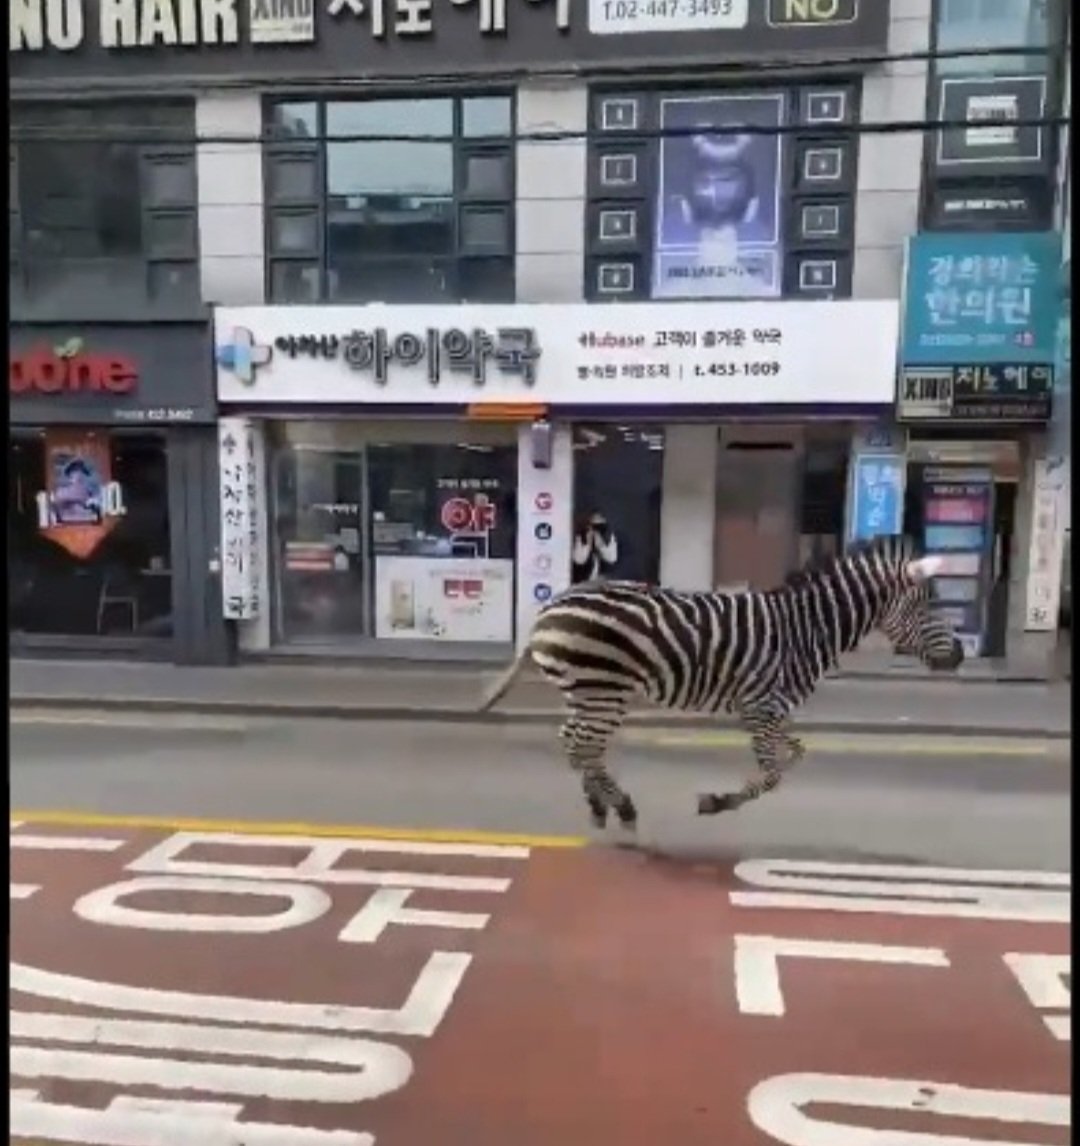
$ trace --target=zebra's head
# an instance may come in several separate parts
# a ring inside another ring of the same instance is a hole
[[[942,559],[936,555],[904,560],[897,571],[896,591],[887,599],[879,627],[899,654],[917,656],[931,671],[956,671],[964,659],[963,648],[950,625],[932,606],[931,579],[941,572]]]

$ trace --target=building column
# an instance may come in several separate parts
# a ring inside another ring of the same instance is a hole
[[[206,142],[197,146],[201,296],[206,303],[221,305],[259,305],[265,301],[265,282],[262,145],[258,142],[262,129],[262,104],[258,92],[202,92],[196,101],[196,127],[199,138],[235,137],[239,142]]]
[[[517,92],[517,131],[523,135],[540,132],[581,132],[578,138],[548,142],[525,140],[517,142],[516,267],[516,298],[518,302],[581,302],[584,295],[584,254],[586,167],[587,87],[579,82],[532,80],[520,83]]]
[[[681,424],[666,426],[663,459],[661,521],[660,581],[664,586],[687,591],[713,589],[717,459],[719,447],[719,428],[714,424]]]

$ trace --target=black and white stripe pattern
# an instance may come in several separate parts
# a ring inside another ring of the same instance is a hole
[[[691,711],[734,712],[750,736],[759,773],[738,792],[700,795],[697,809],[704,815],[736,808],[778,785],[783,773],[804,755],[804,747],[788,730],[792,710],[807,699],[827,671],[874,629],[881,630],[897,649],[917,655],[932,669],[956,669],[964,655],[948,624],[931,610],[929,580],[938,568],[938,558],[916,559],[908,540],[892,536],[850,549],[847,554],[794,574],[775,590],[742,593],[682,592],[631,582],[599,582],[577,586],[562,594],[539,614],[525,649],[489,691],[480,710],[490,708],[502,697],[530,659],[564,694],[569,712],[559,732],[570,765],[581,773],[583,790],[594,822],[602,827],[612,809],[625,826],[636,824],[637,812],[631,797],[611,778],[603,759],[635,696],[661,707]]]

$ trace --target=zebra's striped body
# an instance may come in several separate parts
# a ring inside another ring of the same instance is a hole
[[[572,767],[581,772],[584,792],[595,823],[604,824],[610,807],[625,825],[637,822],[633,801],[612,779],[603,762],[608,743],[623,722],[632,699],[639,696],[660,707],[705,712],[733,711],[749,733],[760,774],[737,793],[701,795],[698,810],[706,814],[737,807],[779,784],[781,774],[801,757],[805,749],[787,730],[792,710],[805,701],[842,653],[852,650],[872,629],[881,628],[895,645],[912,649],[934,668],[956,668],[963,654],[949,627],[929,610],[930,559],[916,561],[906,540],[888,537],[793,576],[776,590],[741,593],[683,592],[629,582],[597,582],[578,586],[562,594],[538,615],[525,650],[490,691],[482,708],[490,707],[503,695],[529,659],[564,694],[569,712],[559,734]]]

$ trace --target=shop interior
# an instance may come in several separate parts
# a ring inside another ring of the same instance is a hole
[[[173,635],[173,611],[166,445],[164,435],[105,429],[62,429],[12,429],[9,453],[9,624],[13,640],[37,636],[56,638],[165,640]],[[75,474],[79,484],[60,487],[63,474]],[[56,504],[62,493],[67,499],[57,515]]]

